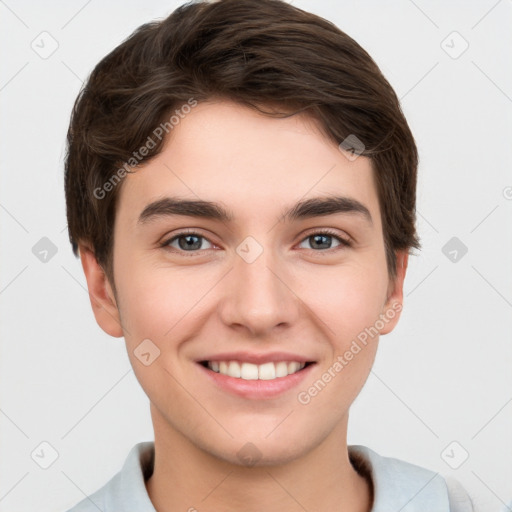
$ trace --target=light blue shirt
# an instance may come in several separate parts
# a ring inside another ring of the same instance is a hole
[[[364,446],[352,445],[348,447],[351,460],[353,457],[361,459],[370,471],[374,492],[374,501],[371,512],[474,512],[470,497],[456,480],[443,478],[440,474],[395,458],[384,457]],[[80,502],[68,512],[156,512],[145,487],[145,482],[153,472],[154,442],[140,442],[131,449],[121,470],[100,489]]]

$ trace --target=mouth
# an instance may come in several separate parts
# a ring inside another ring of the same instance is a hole
[[[300,383],[304,381],[317,364],[315,361],[295,360],[284,355],[280,356],[274,355],[269,362],[268,357],[242,357],[246,360],[230,358],[223,356],[219,356],[215,359],[196,361],[201,372],[218,391],[227,393],[251,400],[266,400],[275,399],[298,387]],[[245,359],[253,359],[249,362]]]
[[[285,361],[269,362],[258,364],[233,360],[223,360],[219,361],[200,361],[200,364],[207,369],[222,375],[238,379],[247,380],[272,380],[284,378],[294,374],[315,363],[313,362]]]

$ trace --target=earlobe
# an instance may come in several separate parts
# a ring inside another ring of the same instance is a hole
[[[108,334],[114,337],[122,337],[123,335],[119,312],[113,291],[108,279],[103,269],[96,259],[95,255],[91,249],[81,244],[79,250],[82,265],[87,282],[90,300],[94,315],[99,326]]]
[[[396,251],[396,277],[389,282],[387,298],[383,308],[382,315],[385,321],[385,325],[383,329],[380,330],[380,335],[387,334],[393,330],[399,320],[403,305],[403,288],[408,262],[408,257],[409,255],[407,251]]]

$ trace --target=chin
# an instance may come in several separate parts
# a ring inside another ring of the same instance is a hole
[[[246,468],[266,467],[283,465],[291,462],[299,458],[307,453],[314,448],[311,436],[305,435],[297,436],[293,436],[288,432],[284,431],[281,436],[271,434],[269,438],[265,438],[266,434],[252,437],[246,436],[235,436],[234,438],[224,442],[224,446],[211,446],[211,441],[201,448],[214,457],[234,465]],[[308,446],[304,445],[304,439],[309,439]]]

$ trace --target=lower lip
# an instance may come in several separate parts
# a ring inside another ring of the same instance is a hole
[[[246,380],[239,378],[230,377],[213,371],[205,367],[201,364],[197,363],[201,370],[217,385],[222,389],[229,392],[247,399],[261,400],[274,398],[292,389],[300,384],[310,373],[315,364],[310,364],[297,372],[287,376],[269,380]]]

